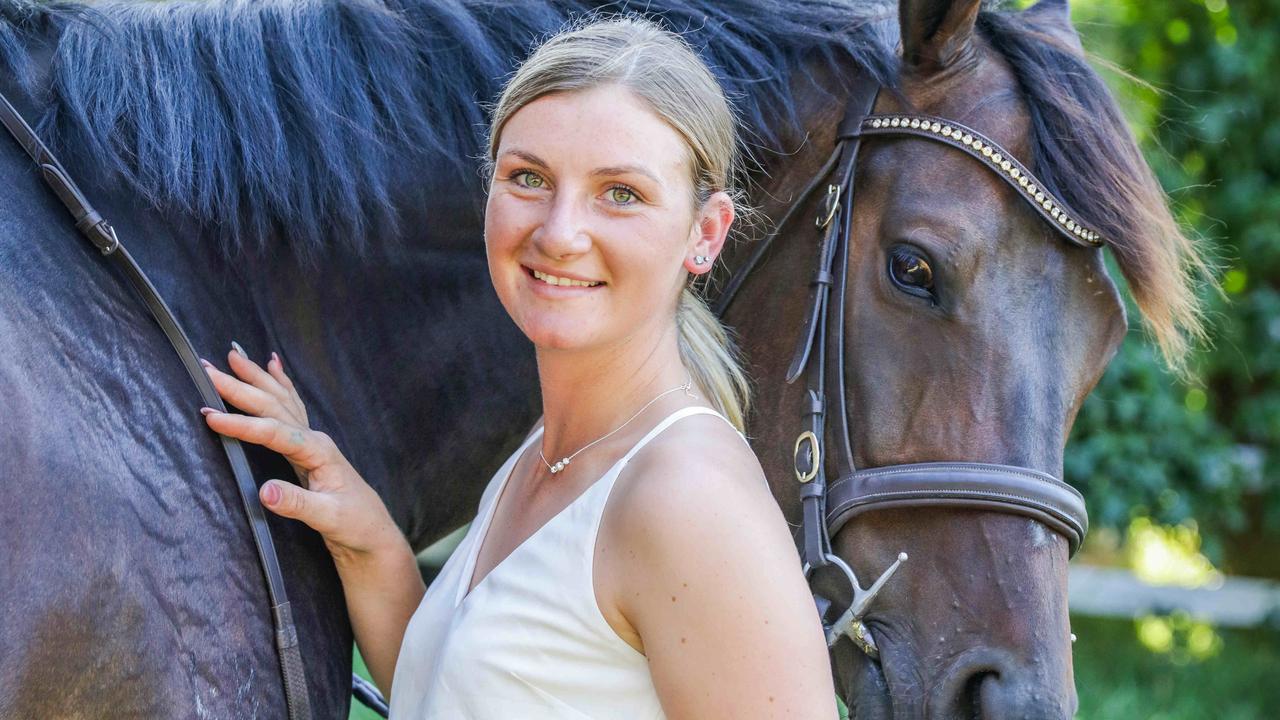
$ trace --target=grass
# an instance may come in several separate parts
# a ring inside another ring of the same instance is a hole
[[[1213,657],[1198,661],[1186,652],[1152,652],[1139,642],[1133,621],[1072,617],[1072,631],[1079,637],[1075,646],[1076,683],[1080,704],[1077,720],[1264,720],[1280,715],[1280,633],[1274,630],[1216,629],[1220,642]]]

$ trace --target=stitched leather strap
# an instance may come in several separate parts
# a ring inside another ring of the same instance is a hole
[[[198,390],[205,405],[225,412],[226,408],[199,362],[198,355],[174,315],[144,272],[119,241],[115,230],[91,205],[59,162],[5,97],[0,93],[0,121],[39,167],[42,178],[67,209],[80,232],[125,274],[160,326]],[[282,574],[263,508],[259,502],[256,485],[242,447],[236,439],[218,435],[233,472],[267,583],[290,720],[310,720],[311,714],[306,678]]]
[[[1087,532],[1088,522],[1084,499],[1076,489],[1053,476],[1027,468],[985,463],[934,462],[899,465],[861,470],[830,485],[826,520],[831,534],[837,534],[845,523],[865,511],[900,506],[920,506],[925,505],[973,508],[1019,514],[1039,520],[1063,535],[1068,541],[1070,554],[1074,555]]]
[[[834,367],[828,352],[843,343],[843,307],[854,180],[861,138],[837,136],[836,141],[837,162],[832,185],[828,189],[828,198],[817,219],[818,228],[823,234],[799,341],[785,379],[789,384],[805,374],[808,400],[801,409],[802,438],[808,433],[813,439],[807,453],[801,451],[804,443],[798,440],[794,461],[797,478],[811,477],[801,485],[803,525],[802,558],[810,570],[827,566],[831,561],[830,536],[825,520],[828,513],[827,466],[830,444],[827,437],[826,402],[829,369],[843,375],[842,354],[836,354],[840,365]],[[861,78],[850,91],[845,118],[860,118],[872,111],[880,87],[870,78]],[[843,391],[843,380],[835,384],[835,390]],[[830,331],[833,322],[837,322],[835,335]],[[844,413],[844,400],[839,398],[839,406]],[[837,437],[838,441],[848,445],[844,437]]]

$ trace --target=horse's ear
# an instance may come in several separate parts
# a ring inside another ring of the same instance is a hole
[[[970,52],[975,34],[975,24],[982,0],[901,0],[899,4],[899,18],[903,49],[903,60],[906,67],[912,71],[930,73],[946,68]]]
[[[1039,30],[1080,53],[1084,53],[1078,33],[1070,19],[1070,9],[1068,0],[1040,0],[1036,4],[1024,11],[1024,15]]]

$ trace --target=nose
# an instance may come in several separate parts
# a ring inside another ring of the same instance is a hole
[[[963,654],[956,660],[929,694],[927,717],[933,720],[948,720],[961,717],[988,720],[1069,720],[1075,716],[1078,701],[1069,667],[1064,673],[1053,672],[1042,660],[1033,659],[1028,663],[1020,662],[1008,652],[989,648],[976,648]]]
[[[557,260],[565,259],[586,253],[593,246],[589,230],[587,212],[576,199],[569,194],[558,194],[550,206],[549,211],[543,221],[533,232],[532,239],[535,245],[544,256]]]

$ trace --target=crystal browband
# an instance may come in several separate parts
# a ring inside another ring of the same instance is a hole
[[[979,133],[956,122],[925,115],[888,114],[884,115],[869,115],[862,120],[859,135],[914,135],[945,143],[963,151],[979,160],[1008,183],[1043,217],[1065,238],[1080,246],[1094,248],[1104,245],[1106,240],[1099,232],[1083,223],[1079,215],[1046,189],[1043,184],[1023,165],[1010,155],[1006,150]]]

